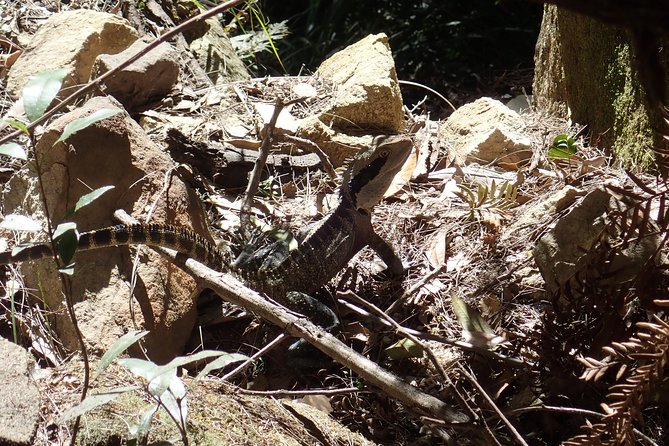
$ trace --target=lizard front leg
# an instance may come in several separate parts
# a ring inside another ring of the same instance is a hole
[[[390,277],[400,277],[404,275],[405,271],[404,265],[403,265],[401,260],[394,251],[391,245],[375,232],[372,230],[369,235],[369,245],[381,259],[387,267],[385,271]]]

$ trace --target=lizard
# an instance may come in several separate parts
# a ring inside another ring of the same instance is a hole
[[[120,245],[133,245],[140,244],[170,248],[220,272],[229,272],[238,276],[250,287],[269,296],[292,310],[300,312],[328,330],[333,329],[339,322],[337,316],[330,308],[309,295],[331,280],[363,247],[370,246],[385,263],[390,274],[397,276],[403,274],[404,266],[390,245],[374,231],[371,220],[372,210],[382,199],[392,181],[412,151],[413,143],[407,135],[384,135],[375,137],[370,146],[356,155],[346,167],[338,194],[338,204],[322,219],[310,225],[299,238],[298,249],[289,250],[284,242],[277,242],[231,261],[214,245],[202,236],[182,227],[160,224],[117,225],[81,233],[78,239],[77,250],[88,250]],[[50,244],[38,244],[16,251],[0,252],[0,264],[18,263],[53,256]]]

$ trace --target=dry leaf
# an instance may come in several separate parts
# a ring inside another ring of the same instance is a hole
[[[392,360],[399,360],[411,358],[422,358],[423,354],[423,350],[421,346],[410,339],[404,337],[403,339],[390,346],[384,350],[385,354]]]
[[[426,254],[431,266],[436,269],[442,266],[447,260],[448,256],[447,254],[451,239],[446,230],[442,230],[435,235],[429,250]]]
[[[13,53],[0,55],[0,65],[1,63],[3,67],[9,68],[13,65],[20,55],[21,55],[22,51],[18,50],[19,51],[14,51]]]
[[[580,170],[580,175],[584,175],[596,169],[604,167],[606,163],[606,156],[599,156],[589,159],[583,160]]]
[[[297,83],[292,88],[292,93],[301,98],[314,98],[317,94],[317,90],[311,85],[307,83]]]
[[[343,330],[345,334],[347,339],[353,339],[361,342],[366,343],[369,338],[370,332],[365,326],[358,322],[352,322],[347,324]]]
[[[470,262],[465,258],[465,256],[463,252],[459,252],[459,253],[447,259],[447,267],[446,271],[448,272],[455,271],[459,271]]]
[[[293,116],[291,114],[287,108],[283,108],[280,112],[276,123],[275,130],[279,133],[295,134],[298,129],[298,120]],[[258,103],[254,103],[254,108],[261,117],[264,124],[268,124],[270,122],[275,110],[275,105],[257,102]]]
[[[470,306],[454,292],[451,296],[451,305],[458,321],[462,328],[462,334],[465,341],[475,346],[488,349],[492,349],[503,341],[501,337],[496,335],[492,329],[478,311]]]

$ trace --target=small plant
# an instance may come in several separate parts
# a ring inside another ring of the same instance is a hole
[[[553,144],[552,144],[547,153],[549,158],[560,159],[567,159],[576,154],[578,145],[573,137],[572,137],[567,134],[560,134],[554,138]]]
[[[84,382],[81,399],[85,399],[88,387],[88,355],[81,331],[79,330],[71,292],[69,277],[74,272],[72,259],[77,248],[78,234],[75,224],[65,221],[72,214],[97,199],[114,186],[103,186],[81,197],[76,204],[57,220],[53,219],[46,198],[46,187],[43,181],[43,171],[40,157],[34,152],[37,142],[34,132],[35,125],[41,120],[61,89],[63,80],[67,73],[66,68],[42,71],[29,79],[22,91],[22,96],[27,122],[14,119],[2,119],[6,124],[18,130],[17,134],[27,137],[27,144],[34,156],[29,160],[28,151],[15,141],[9,141],[0,145],[0,154],[27,161],[33,166],[36,176],[45,215],[47,234],[54,258],[60,272],[62,291],[65,298],[66,308],[76,332],[84,364]],[[87,116],[73,120],[64,128],[62,133],[53,145],[66,141],[69,137],[95,123],[122,112],[117,107],[99,110]],[[35,231],[41,229],[42,225],[24,216],[5,217],[3,224],[6,229],[29,230]],[[74,445],[79,427],[78,417],[72,430],[72,441]],[[52,225],[53,220],[63,222],[54,229]],[[19,226],[16,222],[23,222]],[[19,247],[14,251],[23,249]]]
[[[476,192],[464,185],[457,185],[461,191],[453,192],[467,204],[470,210],[469,218],[474,221],[477,216],[482,217],[483,210],[494,210],[492,209],[507,210],[517,205],[516,199],[518,192],[517,188],[506,181],[498,188],[497,183],[493,180],[490,186],[484,185],[478,185]]]
[[[193,384],[213,370],[223,368],[234,362],[249,360],[248,356],[215,351],[202,351],[196,354],[184,357],[178,357],[164,365],[158,365],[150,361],[133,358],[115,359],[124,351],[147,334],[149,331],[133,331],[119,338],[109,349],[101,359],[93,378],[101,376],[114,361],[123,366],[145,381],[143,386],[125,386],[106,389],[89,396],[75,406],[65,411],[59,419],[60,424],[81,416],[94,409],[110,402],[127,392],[141,392],[154,401],[145,408],[140,415],[138,422],[128,422],[129,437],[145,445],[154,415],[161,409],[173,420],[181,435],[184,446],[189,444],[186,427],[188,409],[187,404],[187,389],[182,380],[177,375],[178,368],[204,359],[217,358],[208,364],[193,380]]]
[[[264,198],[270,198],[278,196],[281,194],[281,188],[279,182],[279,178],[275,176],[270,176],[265,180],[261,181],[259,184],[257,195]]]
[[[41,71],[27,82],[22,93],[26,116],[31,123],[41,117],[55,98],[59,91],[67,71],[63,69]],[[59,272],[69,275],[73,274],[73,266],[71,262],[77,247],[78,235],[76,224],[69,222],[60,223],[53,231],[50,226],[51,219],[48,219],[50,241],[55,248],[61,262],[59,266]],[[63,142],[77,132],[84,129],[97,122],[113,116],[121,112],[118,108],[99,109],[90,115],[76,119],[66,125],[62,133],[53,145]],[[115,186],[103,186],[81,197],[74,206],[59,220],[63,221],[82,208],[93,202]],[[26,225],[27,216],[8,215],[0,227],[19,231],[42,227],[36,221]],[[24,160],[29,159],[26,152],[17,142],[9,142],[0,146],[0,154],[9,156]],[[31,146],[35,146],[35,138],[27,123],[12,119],[3,119],[6,123],[25,134],[29,139]],[[39,180],[41,170],[39,164],[39,160],[35,157],[34,162]],[[24,246],[15,247],[15,252],[20,251]],[[15,225],[18,220],[24,222],[19,226]]]
[[[244,8],[236,12],[234,17],[235,27],[239,29],[240,33],[230,38],[231,42],[236,52],[242,60],[252,62],[256,54],[264,52],[271,52],[283,70],[286,71],[275,42],[287,36],[289,32],[286,20],[276,23],[270,23],[259,8],[255,2],[248,2]],[[245,22],[249,22],[249,27],[245,27]],[[230,32],[230,26],[226,31]]]

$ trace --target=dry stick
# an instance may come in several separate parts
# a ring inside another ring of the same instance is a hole
[[[223,376],[221,379],[225,381],[229,381],[240,373],[247,369],[253,362],[254,360],[263,355],[274,348],[282,342],[285,338],[285,334],[279,334],[277,337],[249,358],[230,372]]]
[[[285,390],[267,391],[256,391],[238,388],[236,391],[241,394],[259,396],[279,398],[294,398],[315,395],[325,395],[329,396],[344,395],[356,393],[369,393],[371,392],[357,388],[345,388],[339,389],[335,388],[329,389],[317,389],[294,391]]]
[[[280,138],[284,140],[303,148],[305,150],[317,154],[325,171],[333,181],[337,176],[334,168],[329,158],[320,148],[316,143],[305,138],[298,137],[293,135],[284,135]]]
[[[148,53],[162,43],[167,41],[179,33],[191,26],[223,12],[228,9],[245,2],[247,0],[231,0],[208,11],[198,15],[182,23],[176,27],[166,32],[157,38],[140,51],[121,63],[117,66],[88,83],[67,97],[36,120],[27,125],[28,130],[32,130],[38,125],[43,123],[74,100],[96,87],[99,87],[103,81],[111,77],[121,70],[127,67]],[[22,135],[23,131],[17,130],[0,139],[0,144],[10,141]]]
[[[266,127],[266,133],[259,151],[259,155],[255,162],[253,171],[251,172],[241,208],[240,215],[240,227],[242,234],[247,241],[251,238],[250,227],[250,218],[253,199],[258,188],[262,171],[265,166],[273,140],[273,133],[279,116],[282,110],[285,105],[280,98],[276,98],[275,105],[272,117]]]
[[[245,192],[240,214],[240,227],[243,235],[248,240],[251,235],[249,229],[252,203],[260,182],[261,173],[266,164],[270,149],[273,142],[273,133],[279,116],[284,107],[304,100],[304,98],[298,98],[284,103],[280,98],[276,98],[273,114],[265,129],[266,133],[259,151],[259,155],[254,165],[254,168],[250,175],[250,179]]]
[[[484,356],[503,362],[507,363],[515,367],[529,367],[529,364],[520,359],[508,356],[483,347],[476,346],[470,343],[455,340],[409,328],[401,325],[391,317],[373,304],[354,293],[350,291],[339,292],[342,298],[351,298],[357,301],[362,305],[378,313],[373,315],[365,311],[362,313],[359,307],[354,306],[343,299],[338,300],[339,303],[354,311],[367,317],[374,317],[380,323],[389,327],[393,327],[401,333],[415,336],[421,339],[433,341],[456,347],[462,350],[478,353]]]
[[[351,349],[332,335],[305,318],[296,316],[284,307],[269,301],[256,292],[248,288],[235,277],[212,270],[191,259],[187,259],[172,250],[161,248],[153,248],[158,252],[165,256],[228,302],[239,305],[245,308],[296,337],[301,337],[333,359],[357,373],[365,381],[420,413],[443,420],[447,423],[460,423],[470,421],[468,416],[454,409],[442,401],[408,384],[395,375]],[[115,218],[126,224],[135,224],[136,220],[120,209],[114,213]]]
[[[478,382],[474,376],[468,372],[462,367],[460,367],[460,372],[477,390],[481,396],[485,399],[488,404],[507,427],[507,428],[519,444],[523,446],[529,446],[516,429],[502,412],[492,399]]]
[[[379,308],[373,304],[364,300],[352,291],[341,292],[344,297],[352,298],[364,304],[374,311],[381,319],[386,321],[398,331],[403,333],[406,337],[421,347],[422,350],[425,351],[428,357],[444,380],[450,384],[454,393],[457,397],[461,405],[468,408],[471,416],[475,419],[476,415],[473,410],[469,408],[464,398],[457,389],[432,351],[429,347],[415,336],[407,331],[398,323],[386,314]]]

